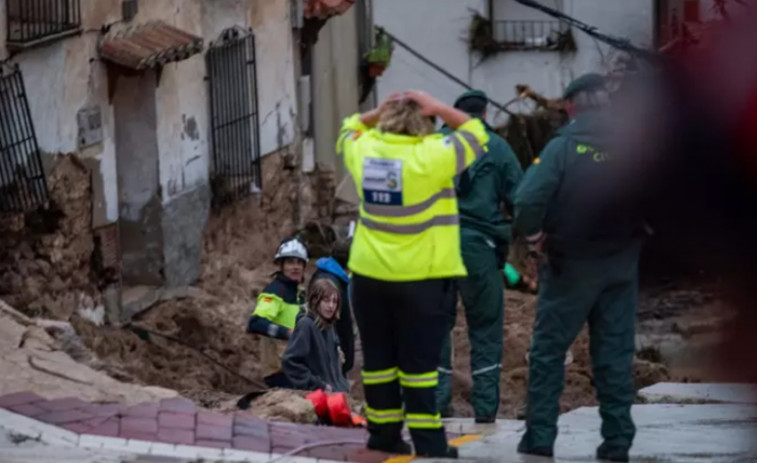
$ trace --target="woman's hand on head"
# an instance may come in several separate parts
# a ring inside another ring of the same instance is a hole
[[[432,96],[422,91],[412,91],[405,94],[406,98],[415,101],[421,108],[422,114],[425,116],[439,116],[440,110],[445,105]]]

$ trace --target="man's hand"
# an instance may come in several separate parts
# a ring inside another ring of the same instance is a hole
[[[330,384],[326,384],[324,391],[329,394],[334,392],[333,388]]]
[[[339,359],[341,364],[344,365],[346,361],[346,358],[344,353],[341,348],[338,348]]]

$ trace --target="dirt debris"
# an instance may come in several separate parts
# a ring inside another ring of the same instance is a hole
[[[526,354],[529,350],[536,305],[536,296],[508,290],[506,298],[505,327],[504,331],[505,341],[500,389],[501,398],[499,416],[505,418],[515,418],[525,402],[528,377]],[[580,407],[597,405],[593,389],[588,334],[585,328],[571,348],[575,361],[566,368],[565,386],[561,401],[561,411],[566,412]],[[469,403],[472,384],[469,365],[470,347],[467,336],[467,327],[461,305],[458,309],[457,324],[453,331],[453,340],[455,351],[453,362],[453,408],[456,416],[473,417],[473,411]],[[671,376],[664,365],[636,359],[634,363],[634,375],[637,389],[659,382],[671,380]]]
[[[129,404],[147,401],[155,401],[165,398],[175,397],[177,393],[171,390],[152,386],[147,387],[121,382],[108,375],[74,359],[63,350],[65,346],[47,332],[61,330],[70,333],[63,323],[29,318],[0,301],[0,371],[14,373],[5,375],[0,383],[0,395],[22,391],[32,391],[49,399],[69,397],[77,397],[87,401],[104,402],[114,401]]]
[[[274,390],[263,395],[252,402],[249,411],[254,415],[263,419],[272,421],[289,422],[311,424],[315,423],[317,419],[313,404],[305,398],[306,392],[286,390]]]
[[[99,294],[91,272],[91,261],[94,244],[91,231],[92,217],[90,173],[74,154],[56,156],[48,184],[51,204],[48,209],[28,214],[5,214],[0,220],[0,297],[18,310],[28,315],[65,320],[80,309],[92,310],[99,305]]]

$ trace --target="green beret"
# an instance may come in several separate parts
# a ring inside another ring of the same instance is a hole
[[[454,105],[456,107],[464,100],[471,98],[480,99],[488,101],[488,97],[485,92],[476,89],[467,91],[458,97]]]
[[[569,99],[579,92],[606,89],[606,81],[604,77],[599,74],[593,73],[588,73],[572,81],[566,89],[563,96],[564,99]]]

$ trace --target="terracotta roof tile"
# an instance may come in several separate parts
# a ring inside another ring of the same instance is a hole
[[[193,55],[202,51],[203,45],[203,39],[169,25],[162,21],[154,21],[106,36],[100,44],[100,54],[103,59],[136,70],[143,70],[186,59]]]
[[[304,12],[306,18],[315,18],[324,19],[345,13],[355,2],[355,0],[308,0]]]

